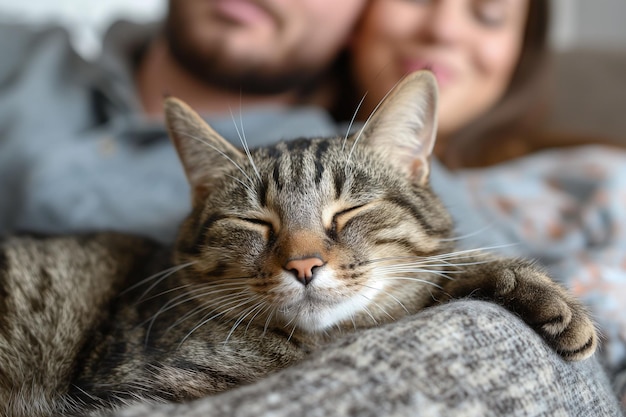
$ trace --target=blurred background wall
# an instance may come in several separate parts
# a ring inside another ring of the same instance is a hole
[[[100,43],[99,39],[111,22],[121,18],[125,18],[138,21],[150,21],[158,19],[164,14],[166,6],[166,0],[108,0],[100,1],[78,0],[0,0],[0,22],[60,23],[67,27],[73,35],[74,44],[77,50],[87,57],[94,57],[99,51]]]
[[[74,36],[76,48],[88,57],[98,53],[99,37],[111,21],[123,17],[143,21],[153,20],[162,15],[166,7],[166,0],[113,0],[99,1],[73,0],[0,0],[0,21],[27,21],[42,22],[53,21],[65,24],[71,31]],[[552,39],[556,48],[563,50],[578,47],[608,48],[612,49],[621,48],[626,49],[626,0],[552,0],[554,6]]]
[[[615,49],[620,48],[626,50],[626,0],[552,0],[554,6],[553,11],[553,31],[552,36],[555,46],[561,49],[576,47],[594,47]]]

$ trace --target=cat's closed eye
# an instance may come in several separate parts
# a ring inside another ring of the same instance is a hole
[[[274,223],[269,220],[252,217],[236,217],[235,221],[241,224],[245,227],[258,231],[268,240],[277,234],[277,229]]]
[[[348,207],[335,212],[332,216],[330,223],[326,228],[326,231],[329,237],[336,239],[338,234],[344,229],[349,222],[359,214],[369,208],[373,203],[369,203],[365,204],[360,204]]]

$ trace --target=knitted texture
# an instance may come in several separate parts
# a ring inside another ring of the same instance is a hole
[[[430,309],[390,325],[353,334],[314,354],[300,365],[281,371],[258,383],[183,405],[145,405],[117,412],[117,417],[164,416],[194,417],[207,416],[271,417],[306,416],[431,416],[462,417],[482,416],[620,416],[619,407],[596,361],[592,359],[577,363],[565,362],[516,316],[494,304],[476,301],[457,301]]]

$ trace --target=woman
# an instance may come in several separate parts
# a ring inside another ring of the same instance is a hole
[[[542,89],[545,77],[548,4],[544,1],[497,0],[481,1],[428,1],[416,2],[393,0],[389,1],[373,1],[355,33],[351,52],[356,91],[368,91],[360,114],[368,114],[386,92],[404,75],[418,69],[429,68],[436,74],[440,88],[440,122],[437,155],[448,167],[472,166],[486,163],[485,155],[471,152],[477,140],[485,144],[506,134],[525,132],[537,126],[538,115],[545,104]]]
[[[360,117],[366,116],[399,78],[414,70],[427,67],[433,70],[440,83],[440,129],[436,155],[449,168],[472,167],[489,165],[545,148],[594,143],[612,143],[601,139],[540,132],[549,101],[546,93],[549,89],[547,40],[549,16],[549,1],[496,0],[462,1],[416,1],[392,0],[388,2],[374,0],[355,34],[351,50],[352,80],[356,94],[347,102],[341,103],[340,115],[347,118],[364,92],[368,92],[360,111]]]
[[[622,306],[626,305],[626,234],[626,214],[623,209],[626,185],[626,153],[616,148],[590,146],[540,152],[534,151],[555,146],[585,144],[584,140],[570,136],[555,137],[541,133],[541,115],[546,109],[546,82],[548,2],[543,0],[433,0],[427,1],[373,0],[358,26],[351,45],[351,61],[356,97],[365,96],[357,117],[364,119],[398,80],[411,71],[428,68],[436,75],[440,91],[438,136],[434,154],[451,172],[433,161],[432,184],[457,220],[461,234],[488,229],[465,240],[470,247],[517,243],[507,253],[537,259],[592,307],[606,337],[602,358],[607,365],[616,384],[621,380],[620,394],[626,404],[626,322]],[[495,165],[506,160],[510,162],[479,170],[465,170],[461,168]]]

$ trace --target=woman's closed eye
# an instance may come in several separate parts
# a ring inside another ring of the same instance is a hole
[[[506,23],[509,15],[509,8],[506,0],[478,0],[473,3],[471,12],[476,20],[478,22],[482,25],[489,28],[498,28]]]

